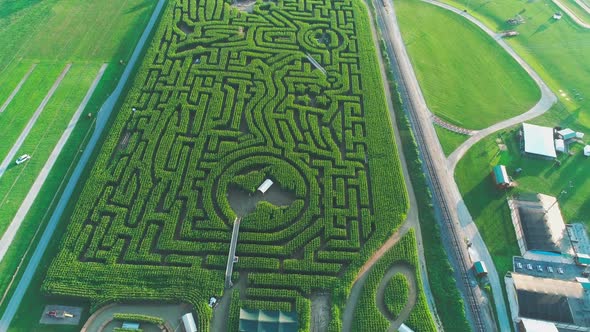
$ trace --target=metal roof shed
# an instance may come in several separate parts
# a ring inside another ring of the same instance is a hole
[[[188,313],[182,316],[182,321],[186,332],[197,332],[197,329],[192,313]]]
[[[576,132],[568,128],[564,129],[557,132],[562,136],[564,140],[573,139],[571,138],[576,138]]]
[[[476,272],[476,275],[479,276],[487,275],[488,272],[484,262],[482,261],[476,261],[474,264],[474,268]]]
[[[565,143],[563,139],[556,139],[555,142],[555,150],[559,152],[565,152]]]
[[[122,328],[125,329],[134,330],[138,330],[140,326],[140,324],[136,322],[123,322],[122,324]]]
[[[263,194],[272,186],[273,182],[272,180],[268,179],[266,179],[258,188],[257,190],[261,192]]]
[[[505,186],[510,184],[510,180],[506,170],[506,167],[503,165],[497,165],[493,167],[494,180],[496,184],[497,185],[501,186]]]

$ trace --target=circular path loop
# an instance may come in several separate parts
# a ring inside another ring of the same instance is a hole
[[[390,327],[387,331],[392,332],[397,331],[402,324],[406,321],[415,305],[417,300],[417,295],[416,278],[414,270],[411,266],[404,263],[396,263],[390,267],[383,277],[377,289],[376,302],[378,308],[382,315],[388,319],[391,323]],[[397,317],[394,317],[385,304],[384,293],[389,281],[398,273],[403,275],[409,283],[408,294],[408,298],[406,304]]]

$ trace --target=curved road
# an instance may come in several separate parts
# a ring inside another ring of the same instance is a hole
[[[537,85],[541,92],[541,97],[537,103],[528,111],[515,117],[502,121],[482,130],[476,132],[453,152],[448,158],[448,167],[452,175],[458,162],[472,146],[487,136],[497,131],[531,119],[543,114],[548,110],[556,103],[557,99],[555,95],[538,74],[535,70],[530,67],[499,35],[490,29],[481,22],[469,14],[452,6],[432,0],[421,0],[423,1],[450,11],[462,16],[477,26],[496,41],[529,75]]]
[[[163,8],[167,0],[159,0],[150,19],[137,44],[132,54],[116,88],[102,106],[97,116],[96,127],[65,189],[31,258],[14,292],[0,321],[0,331],[7,331],[13,318],[32,279],[66,206],[71,198],[73,191],[79,180],[82,172],[86,166],[104,129],[118,99],[126,84],[149,36],[154,27]]]

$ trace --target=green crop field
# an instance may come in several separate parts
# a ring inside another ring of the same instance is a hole
[[[534,82],[512,57],[478,27],[456,14],[435,6],[416,0],[400,0],[395,2],[396,11],[405,43],[429,109],[443,120],[467,129],[481,129],[503,120],[525,112],[535,104],[540,97],[540,92]]]
[[[401,240],[380,259],[370,271],[355,309],[352,331],[387,331],[391,323],[397,316],[390,310],[403,309],[406,302],[400,303],[391,303],[395,301],[392,297],[408,297],[407,289],[403,289],[409,285],[407,278],[403,274],[395,273],[384,288],[383,303],[378,303],[377,296],[379,286],[388,270],[401,267],[410,269],[416,276],[415,303],[405,323],[415,331],[437,331],[436,326],[427,304],[420,279],[420,271],[418,263],[416,240],[412,229]],[[396,278],[401,276],[401,281]],[[389,290],[390,286],[393,290]]]
[[[199,313],[199,330],[208,330],[209,309],[206,304],[209,296],[221,294],[232,227],[236,215],[247,215],[241,222],[233,280],[248,277],[244,302],[261,307],[297,310],[302,327],[310,326],[310,295],[320,290],[333,293],[332,305],[341,309],[353,278],[364,261],[404,220],[408,203],[384,97],[380,74],[366,10],[362,2],[346,0],[325,3],[309,2],[257,2],[252,13],[241,12],[220,0],[187,1],[170,1],[132,87],[97,158],[72,215],[60,251],[50,267],[42,289],[48,294],[89,298],[93,309],[107,302],[124,299],[189,301]],[[253,190],[264,177],[276,182],[264,196]],[[333,310],[330,324],[337,325],[339,310]]]

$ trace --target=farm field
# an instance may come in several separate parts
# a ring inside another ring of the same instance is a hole
[[[574,13],[574,14],[578,19],[586,24],[590,24],[590,13],[588,12],[582,7],[574,0],[559,0],[559,2],[567,8]]]
[[[496,263],[499,272],[502,276],[510,267],[509,258],[518,252],[514,233],[504,195],[494,189],[488,176],[491,166],[499,162],[505,164],[512,176],[517,167],[523,168],[523,175],[515,178],[519,185],[515,192],[539,192],[556,196],[563,190],[569,192],[558,199],[566,222],[587,222],[590,193],[585,176],[590,170],[590,165],[574,145],[575,155],[564,159],[561,167],[555,169],[552,162],[521,157],[510,129],[494,135],[474,146],[458,164],[455,174],[456,179],[466,203]],[[531,122],[539,125],[569,127],[577,131],[590,133],[590,99],[590,79],[581,73],[590,71],[590,63],[578,61],[590,51],[590,44],[585,42],[590,38],[590,32],[580,28],[567,17],[558,22],[548,20],[558,8],[550,1],[523,3],[503,0],[482,5],[481,1],[472,1],[470,12],[483,20],[490,26],[499,30],[507,28],[504,20],[524,11],[526,23],[515,28],[522,34],[509,42],[542,77],[558,95],[560,102],[544,115]],[[495,141],[498,136],[502,137],[508,146],[508,151],[499,153]],[[571,181],[574,187],[566,189]]]
[[[232,281],[246,280],[246,303],[255,308],[297,311],[301,327],[310,328],[311,297],[318,292],[328,292],[332,305],[329,326],[339,325],[339,313],[358,268],[404,219],[408,203],[385,101],[366,9],[360,2],[344,1],[333,3],[257,3],[251,14],[240,11],[219,0],[187,1],[170,1],[157,32],[77,202],[60,250],[49,268],[42,288],[46,294],[89,299],[92,311],[108,301],[132,299],[191,302],[197,311],[199,330],[207,331],[211,312],[207,305],[209,295],[221,295],[233,222],[237,216],[242,217]],[[255,189],[267,177],[275,182],[264,196]]]
[[[89,112],[94,114],[115,85],[124,67],[118,61],[128,57],[154,5],[152,1],[134,0],[120,2],[51,0],[45,1],[0,2],[0,40],[3,46],[0,51],[0,134],[4,143],[0,149],[0,161],[4,159],[52,86],[56,84],[55,91],[24,141],[16,156],[26,153],[31,154],[32,159],[16,168],[12,159],[0,181],[0,235],[2,235],[68,124],[102,65],[109,65],[83,114]],[[52,202],[84,143],[84,138],[93,129],[94,118],[82,117],[73,130],[57,161],[6,254],[0,263],[0,295],[4,293],[23,256],[36,233],[44,224]],[[55,83],[62,72],[64,77],[60,84]],[[69,63],[71,67],[67,72],[63,71]]]
[[[420,277],[420,271],[418,264],[416,241],[413,230],[410,230],[397,244],[384,255],[370,271],[355,310],[352,331],[387,331],[392,321],[400,317],[392,312],[398,310],[400,315],[408,315],[405,324],[415,331],[437,331],[436,327],[421,286]],[[408,298],[402,303],[398,303],[399,298]],[[404,273],[409,273],[414,280],[410,280]]]
[[[16,165],[12,162],[2,176],[0,183],[0,215],[4,216],[0,222],[0,234],[2,234],[12,219],[45,162],[62,134],[98,72],[100,65],[73,65],[70,70],[41,114],[36,124],[26,138],[19,151],[17,156],[27,153],[31,155],[32,159],[21,165]],[[16,113],[15,119],[20,120],[18,109],[9,107],[5,113]],[[7,126],[5,133],[11,132]]]
[[[525,112],[536,103],[540,96],[540,91],[534,82],[509,54],[504,51],[496,42],[477,27],[460,16],[429,4],[416,0],[398,0],[395,4],[401,31],[409,54],[429,109],[440,118],[452,124],[468,129],[481,129],[500,121]]]

